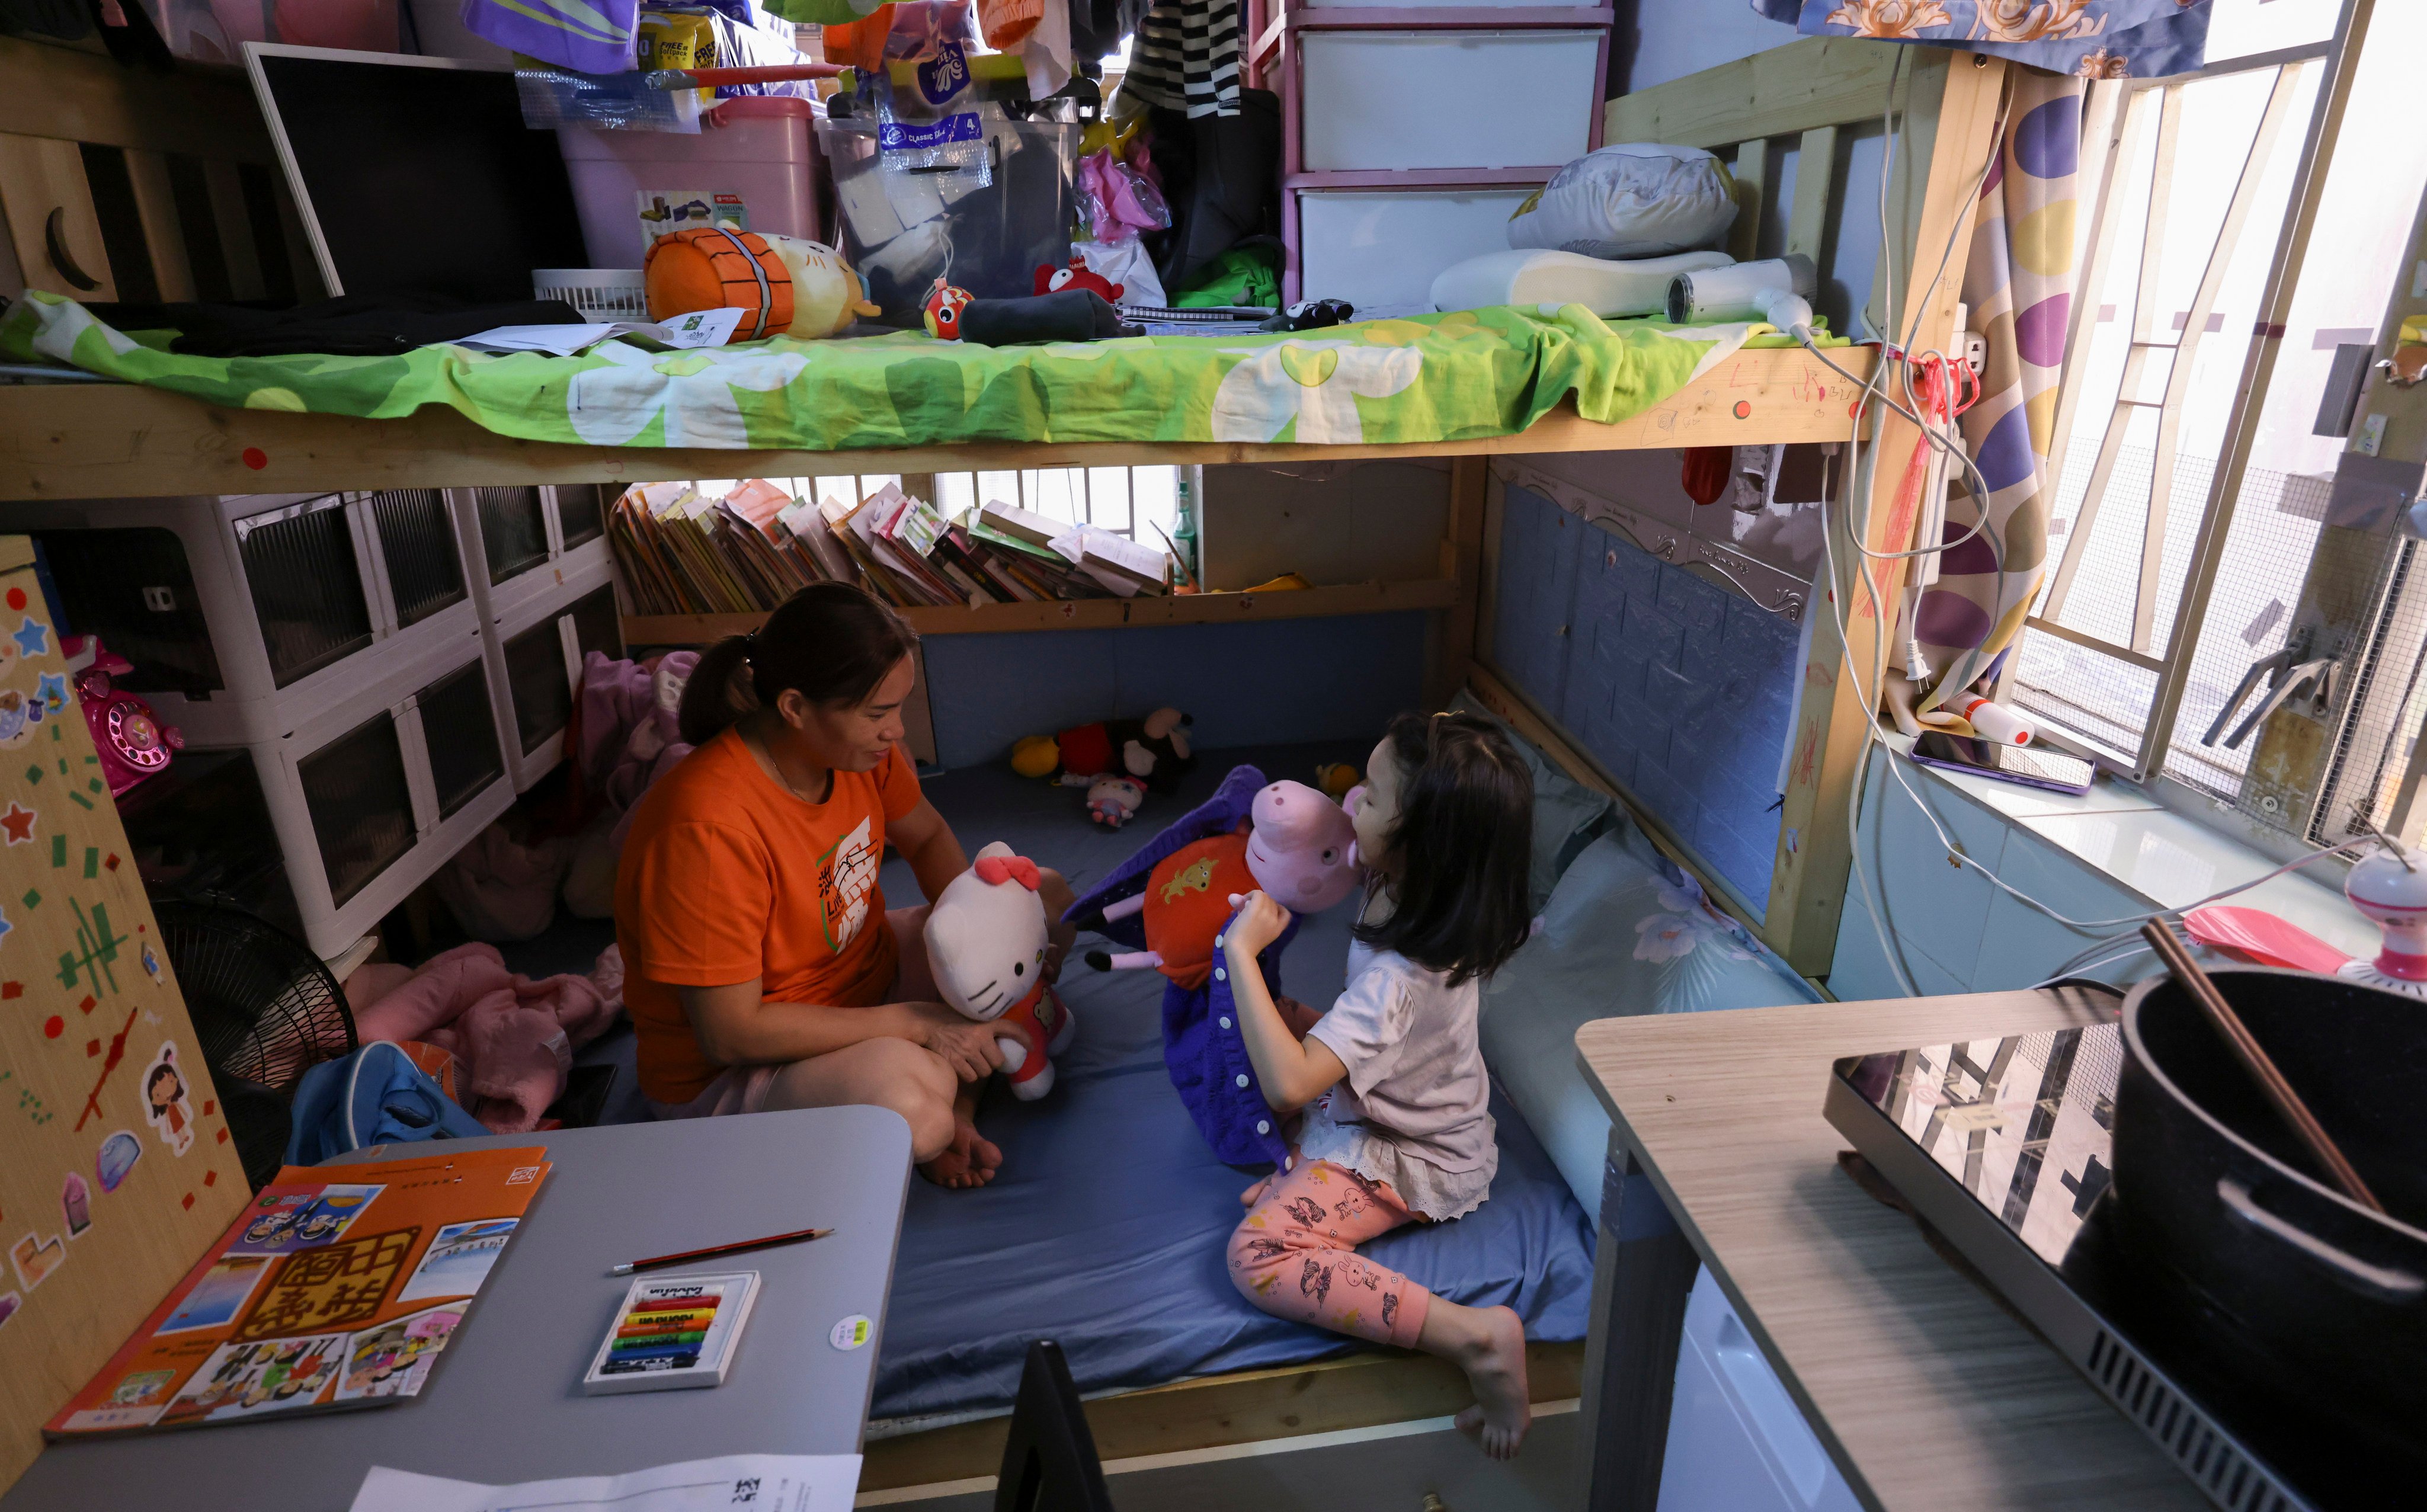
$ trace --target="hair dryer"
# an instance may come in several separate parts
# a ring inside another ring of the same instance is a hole
[[[1784,257],[1680,273],[1670,285],[1667,314],[1672,323],[1685,324],[1736,319],[1761,319],[1801,340],[1810,340],[1814,315],[1810,301],[1816,288],[1816,268],[1808,255],[1790,253]]]

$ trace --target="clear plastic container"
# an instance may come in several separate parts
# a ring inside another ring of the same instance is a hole
[[[864,278],[887,325],[916,327],[929,289],[937,275],[981,299],[1033,295],[1035,268],[1067,266],[1077,208],[1076,166],[1082,126],[1069,101],[1055,101],[1023,120],[996,108],[983,112],[986,159],[983,175],[889,171],[880,163],[877,120],[856,116],[819,123],[820,148],[833,172],[842,251]],[[973,175],[988,181],[972,187]]]

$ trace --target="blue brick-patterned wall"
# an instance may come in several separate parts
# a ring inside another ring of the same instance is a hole
[[[1776,776],[1792,713],[1799,627],[1578,516],[1527,488],[1507,489],[1492,650],[1494,663],[1644,804],[1758,909],[1767,897],[1778,823]]]

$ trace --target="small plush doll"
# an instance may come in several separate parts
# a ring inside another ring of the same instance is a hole
[[[1343,809],[1303,784],[1265,782],[1258,769],[1243,765],[1230,772],[1212,798],[1168,827],[1073,904],[1064,918],[1133,949],[1117,955],[1090,951],[1088,961],[1099,968],[1152,967],[1167,978],[1162,1004],[1165,1057],[1175,1089],[1219,1159],[1231,1163],[1286,1165],[1291,1153],[1280,1122],[1262,1099],[1239,1026],[1238,1015],[1214,942],[1237,914],[1231,898],[1260,887],[1298,916],[1333,906],[1349,895],[1358,878],[1353,826]],[[1257,958],[1268,989],[1279,994],[1279,956],[1300,922],[1295,916],[1286,932]]]
[[[1059,780],[1069,786],[1085,786],[1103,772],[1123,773],[1145,782],[1153,792],[1169,795],[1195,764],[1187,731],[1194,720],[1179,709],[1165,707],[1139,720],[1117,720],[1069,728],[1050,737],[1027,737],[1014,744],[1011,765],[1020,775]]]
[[[937,275],[922,306],[922,320],[928,334],[939,340],[959,340],[962,334],[961,323],[963,315],[972,301],[972,296],[965,289],[947,284],[943,276]]]
[[[1148,793],[1145,785],[1133,777],[1106,773],[1088,780],[1086,805],[1094,823],[1115,830],[1121,828],[1138,812]]]
[[[1067,267],[1056,268],[1049,265],[1037,268],[1034,274],[1034,293],[1041,295],[1071,287],[1092,290],[1108,301],[1116,304],[1126,291],[1126,285],[1110,282],[1088,266],[1083,256],[1074,255]]]
[[[1070,1014],[1044,979],[1049,920],[1039,893],[1040,869],[999,840],[981,849],[971,868],[949,884],[930,911],[924,937],[941,996],[952,1007],[975,1022],[1020,1022],[1033,1035],[1040,1049],[1032,1055],[1016,1038],[1000,1038],[1004,1071],[1015,1096],[1025,1101],[1042,1097],[1052,1089],[1056,1077],[1051,1057],[1067,1048],[1076,1029]]]

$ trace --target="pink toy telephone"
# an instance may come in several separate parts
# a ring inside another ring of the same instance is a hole
[[[977,1022],[1011,1021],[1024,1024],[1039,1048],[1033,1054],[1017,1039],[998,1039],[1004,1056],[1003,1068],[1015,1096],[1025,1101],[1043,1097],[1056,1082],[1051,1056],[1065,1049],[1075,1032],[1075,1021],[1043,977],[1049,939],[1047,913],[1038,891],[1040,873],[1034,863],[998,840],[981,849],[971,868],[949,884],[931,909],[924,933],[928,952],[942,998],[958,1012]]]
[[[141,697],[114,689],[111,676],[134,671],[134,664],[106,650],[97,636],[63,638],[60,647],[75,678],[75,689],[113,798],[166,768],[174,752],[184,747],[183,735],[174,727],[161,725]]]

